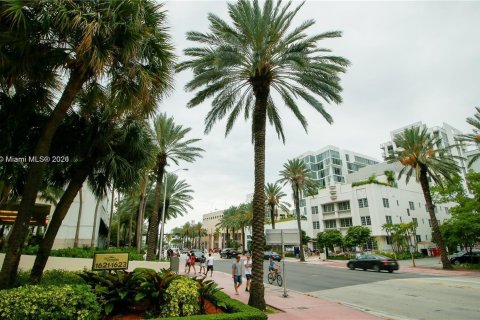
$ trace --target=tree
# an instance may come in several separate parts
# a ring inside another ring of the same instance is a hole
[[[396,183],[395,172],[391,170],[385,170],[384,173],[385,177],[386,175],[387,183],[392,187],[396,187]]]
[[[326,249],[326,256],[328,260],[328,249],[331,249],[333,251],[335,246],[342,246],[343,244],[343,238],[342,234],[339,230],[335,229],[331,229],[324,232],[321,232],[317,234],[317,242],[318,246],[323,248],[324,246]]]
[[[371,231],[369,228],[362,226],[351,226],[347,231],[347,233],[344,239],[344,245],[349,248],[362,246],[365,244],[370,240],[371,236]]]
[[[240,0],[235,3],[227,4],[232,25],[213,14],[209,14],[210,32],[204,33],[193,31],[187,33],[187,39],[199,43],[200,47],[188,48],[183,52],[191,59],[179,64],[177,71],[192,69],[195,77],[186,86],[187,91],[199,90],[187,106],[193,108],[213,96],[212,107],[206,118],[206,133],[210,131],[215,123],[229,114],[226,127],[226,135],[230,132],[236,119],[243,111],[246,119],[252,117],[252,141],[254,145],[254,167],[253,228],[253,275],[249,300],[249,304],[264,311],[263,261],[265,194],[265,138],[267,118],[274,127],[279,137],[285,140],[279,111],[270,93],[271,89],[277,92],[283,103],[294,115],[306,130],[307,121],[300,111],[297,98],[303,99],[317,111],[331,124],[332,119],[317,96],[329,103],[340,103],[342,99],[340,95],[341,90],[339,74],[345,72],[345,67],[350,63],[346,59],[326,53],[331,51],[318,46],[322,39],[341,37],[341,32],[329,32],[308,36],[304,32],[314,24],[314,20],[308,20],[292,30],[292,21],[303,4],[291,9],[291,3],[283,3],[266,0],[262,9],[257,1]]]
[[[286,196],[286,195],[282,190],[281,186],[276,183],[267,183],[265,186],[265,192],[266,204],[270,211],[270,216],[272,227],[272,229],[275,229],[275,219],[278,214],[276,214],[279,208],[284,211],[288,211],[289,204],[285,202],[281,201],[282,198]]]
[[[58,128],[64,119],[76,96],[82,88],[103,78],[108,82],[115,101],[138,113],[150,114],[156,109],[156,103],[171,87],[171,69],[173,61],[173,50],[164,26],[165,16],[161,6],[150,0],[140,2],[134,1],[51,1],[43,1],[3,2],[0,7],[0,18],[3,30],[10,30],[1,40],[0,47],[12,56],[22,57],[14,60],[3,59],[0,69],[9,71],[8,78],[3,75],[1,86],[8,88],[11,79],[31,78],[32,73],[29,69],[39,70],[34,64],[47,64],[50,70],[52,88],[62,82],[61,77],[67,77],[63,88],[57,87],[61,93],[59,99],[51,110],[48,121],[42,129],[32,156],[41,157],[48,156],[53,138]],[[10,286],[16,277],[21,250],[28,229],[28,225],[47,164],[46,162],[31,162],[29,166],[28,173],[17,216],[0,275],[0,289]],[[33,55],[25,55],[25,48],[40,50],[27,52]],[[18,63],[20,67],[15,67],[13,63]]]
[[[302,244],[302,240],[301,236],[302,232],[301,225],[301,218],[299,200],[300,202],[300,197],[305,190],[310,190],[318,187],[317,182],[310,177],[311,172],[303,161],[298,159],[289,160],[283,165],[284,169],[280,173],[281,179],[278,181],[285,184],[290,183],[292,188],[295,208],[296,212],[298,230],[300,238],[298,243]],[[300,261],[305,262],[304,252],[301,244],[300,246]]]
[[[201,157],[200,152],[205,150],[192,145],[201,139],[187,139],[187,135],[191,130],[191,128],[184,128],[183,126],[175,124],[173,119],[164,114],[160,114],[154,121],[154,135],[158,150],[157,158],[157,162],[154,169],[156,178],[155,195],[149,223],[152,226],[148,228],[147,249],[147,260],[151,261],[155,256],[156,245],[158,233],[159,218],[158,214],[160,206],[164,172],[169,160],[173,161],[176,165],[181,160],[189,162],[193,162],[197,157]]]
[[[472,117],[467,118],[466,121],[469,124],[473,127],[472,132],[473,130],[473,133],[461,135],[457,138],[461,142],[465,142],[477,148],[480,142],[480,107],[476,107],[476,114]],[[468,164],[469,168],[480,156],[480,153],[474,153]]]
[[[450,154],[448,149],[435,147],[441,145],[438,138],[433,137],[428,133],[426,128],[414,127],[405,129],[404,132],[395,136],[394,142],[398,148],[391,157],[388,158],[389,162],[394,162],[399,161],[404,166],[399,173],[399,179],[405,173],[407,183],[412,175],[415,174],[416,181],[420,183],[426,203],[427,208],[431,221],[434,240],[440,250],[443,269],[452,269],[435,214],[430,189],[429,177],[436,183],[441,184],[441,177],[450,180],[459,175],[460,170],[454,159]]]

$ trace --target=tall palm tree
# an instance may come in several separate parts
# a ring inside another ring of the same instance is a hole
[[[267,183],[265,186],[265,190],[266,204],[270,211],[270,217],[272,225],[272,229],[275,229],[275,225],[276,211],[279,208],[284,211],[288,211],[290,206],[291,205],[287,203],[280,200],[287,195],[282,191],[282,187],[276,183]]]
[[[292,188],[293,194],[294,203],[296,212],[297,222],[299,234],[300,254],[300,261],[304,262],[305,260],[304,251],[302,245],[302,233],[301,222],[300,207],[299,203],[300,201],[300,197],[305,191],[314,189],[318,187],[317,182],[310,177],[311,171],[303,161],[299,159],[288,160],[283,166],[284,169],[280,172],[281,179],[278,181],[284,184],[290,183]]]
[[[175,124],[173,119],[164,114],[160,114],[154,121],[154,135],[158,150],[156,155],[157,161],[155,167],[156,182],[155,193],[155,199],[150,220],[151,226],[149,230],[147,248],[147,260],[151,260],[155,257],[155,253],[158,234],[158,228],[159,218],[158,213],[160,206],[161,197],[165,168],[168,164],[168,160],[173,161],[176,165],[181,160],[189,162],[193,162],[197,157],[201,157],[200,153],[205,150],[192,145],[201,139],[187,139],[187,136],[191,129]]]
[[[292,29],[292,21],[303,4],[291,9],[291,2],[284,4],[279,1],[266,0],[262,9],[257,1],[240,0],[228,5],[229,16],[233,23],[229,24],[214,14],[209,14],[210,30],[207,34],[194,31],[187,33],[187,39],[199,43],[198,47],[188,48],[184,52],[190,59],[178,65],[177,71],[191,69],[195,77],[185,86],[188,91],[198,90],[194,98],[188,103],[188,107],[196,106],[213,96],[212,107],[205,120],[206,124],[205,131],[208,133],[216,122],[229,114],[226,127],[226,135],[230,132],[236,119],[243,111],[246,118],[252,117],[252,141],[254,145],[254,172],[253,225],[253,276],[249,304],[263,310],[265,309],[263,278],[263,256],[265,197],[264,191],[265,179],[265,138],[267,117],[279,136],[284,141],[284,135],[279,111],[270,93],[271,89],[275,90],[281,98],[281,104],[286,106],[306,129],[307,121],[300,111],[297,98],[301,98],[315,109],[331,124],[332,119],[317,96],[327,102],[340,103],[342,99],[340,95],[341,90],[339,74],[345,72],[345,68],[349,63],[347,59],[329,54],[330,50],[317,46],[322,39],[341,37],[341,32],[328,32],[307,37],[305,31],[315,23],[311,19]]]
[[[234,218],[235,220],[235,224],[236,228],[241,230],[242,236],[241,240],[243,251],[247,250],[247,246],[245,234],[245,230],[247,227],[251,227],[252,223],[253,213],[253,206],[251,202],[249,203],[243,203],[237,207],[237,211]]]
[[[64,193],[54,211],[46,233],[40,244],[30,277],[31,283],[38,283],[40,280],[58,231],[73,201],[83,184],[88,178],[92,180],[96,174],[100,173],[105,182],[111,181],[121,190],[126,190],[130,187],[134,188],[140,177],[139,172],[151,161],[153,146],[151,136],[144,140],[138,139],[140,130],[148,130],[148,125],[142,120],[126,119],[120,124],[109,121],[111,114],[106,110],[93,118],[91,132],[86,135],[93,139],[85,143],[86,152],[79,164],[72,164],[72,176]]]
[[[443,241],[434,211],[434,207],[430,190],[429,177],[436,183],[441,184],[442,177],[449,181],[458,176],[460,171],[459,167],[455,161],[454,157],[450,155],[449,150],[445,148],[436,148],[439,144],[439,138],[435,138],[428,133],[426,128],[414,127],[405,129],[402,133],[395,136],[394,142],[398,148],[388,159],[390,163],[399,161],[404,167],[399,173],[398,180],[405,173],[407,183],[412,175],[415,175],[416,181],[420,183],[423,192],[431,222],[434,240],[441,252],[441,258],[443,269],[452,269],[447,253],[444,241]]]
[[[80,90],[96,80],[103,78],[108,82],[117,105],[121,105],[137,112],[150,114],[156,109],[156,103],[172,86],[171,68],[174,60],[173,51],[165,26],[165,14],[159,4],[152,0],[138,1],[118,1],[114,0],[102,1],[91,0],[81,1],[44,1],[3,2],[0,7],[0,19],[2,23],[2,29],[11,30],[1,40],[0,47],[15,51],[10,56],[24,57],[20,64],[23,68],[16,68],[5,64],[3,58],[0,69],[15,69],[10,75],[10,79],[28,77],[33,73],[24,71],[37,64],[47,64],[58,84],[65,75],[66,79],[60,96],[39,136],[33,155],[37,157],[48,156],[53,138]],[[29,164],[29,169],[13,232],[14,236],[9,239],[8,247],[0,275],[0,289],[10,286],[16,277],[21,249],[28,230],[28,225],[47,162],[34,162]],[[30,43],[40,48],[40,58],[29,61],[31,57],[24,54],[24,48],[31,48]],[[0,86],[7,87],[3,75]]]
[[[466,142],[476,147],[480,144],[480,107],[476,107],[476,114],[472,117],[468,117],[465,121],[473,127],[472,131],[474,133],[460,135],[457,139],[461,142]],[[468,164],[469,167],[478,159],[480,158],[480,153],[475,153],[469,161]]]
[[[82,213],[83,201],[82,192],[82,188],[80,188],[79,192],[78,190],[79,202],[79,210],[77,220],[76,231],[74,241],[74,248],[77,248],[79,243],[79,238],[81,222]]]

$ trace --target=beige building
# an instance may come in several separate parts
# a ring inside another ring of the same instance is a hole
[[[224,228],[220,228],[218,225],[223,216],[225,210],[219,210],[202,215],[204,216],[202,222],[203,226],[207,231],[207,236],[202,237],[201,244],[202,248],[209,250],[212,249],[216,249],[220,250],[227,247],[228,240],[233,240],[241,243],[241,230],[235,230],[235,234],[232,236],[232,230],[228,230],[228,234]]]

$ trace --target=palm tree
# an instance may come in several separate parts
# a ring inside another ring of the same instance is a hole
[[[284,184],[290,183],[292,188],[293,194],[294,203],[296,212],[297,222],[299,234],[300,254],[300,261],[304,262],[305,260],[304,251],[302,247],[302,236],[301,219],[299,201],[300,201],[300,197],[304,192],[308,190],[312,190],[318,188],[317,182],[310,177],[311,171],[302,160],[298,159],[289,160],[283,166],[284,169],[280,172],[281,179],[278,181]]]
[[[0,7],[0,17],[2,21],[2,29],[11,31],[1,39],[0,48],[14,51],[10,55],[24,58],[19,65],[24,68],[7,65],[2,61],[0,68],[10,70],[9,79],[18,79],[31,76],[32,72],[25,72],[31,67],[38,69],[34,64],[47,64],[55,84],[61,83],[61,77],[66,76],[65,86],[60,90],[61,94],[38,138],[33,156],[48,156],[53,138],[58,128],[64,119],[76,96],[82,88],[103,77],[108,78],[115,104],[124,106],[139,113],[151,114],[156,109],[156,103],[172,86],[171,68],[174,60],[173,50],[164,26],[165,16],[161,6],[152,0],[138,1],[52,1],[3,2]],[[0,275],[0,289],[10,286],[16,277],[21,249],[28,230],[28,225],[47,162],[34,162],[29,164],[29,169],[13,232],[14,236],[9,239],[8,247]],[[34,60],[24,54],[24,48],[41,48],[40,53],[33,52]],[[9,87],[2,76],[1,87]]]
[[[306,130],[307,122],[297,103],[297,98],[303,99],[317,111],[331,124],[332,119],[317,96],[327,102],[340,103],[342,99],[340,95],[341,90],[339,74],[345,71],[345,67],[349,64],[348,60],[329,54],[330,50],[319,47],[318,42],[323,39],[341,37],[341,32],[328,32],[311,36],[306,36],[305,31],[314,24],[314,20],[308,20],[292,30],[292,21],[303,4],[291,9],[290,1],[284,5],[279,1],[266,0],[262,9],[257,1],[240,0],[228,5],[232,26],[214,14],[209,14],[210,30],[207,34],[194,31],[187,33],[187,39],[199,43],[199,47],[189,48],[184,51],[190,59],[178,65],[177,71],[192,69],[195,78],[186,85],[187,90],[199,90],[186,106],[195,107],[213,96],[212,107],[205,120],[206,124],[205,133],[209,132],[215,123],[229,114],[226,127],[226,135],[230,132],[236,119],[243,111],[247,119],[252,115],[252,141],[254,145],[254,172],[253,225],[253,276],[249,304],[263,310],[265,309],[263,278],[263,256],[265,197],[264,191],[265,179],[265,138],[267,117],[275,129],[280,139],[285,140],[279,111],[270,93],[271,89],[275,90],[282,99],[282,104],[288,107]]]
[[[402,133],[395,136],[394,141],[398,149],[388,158],[389,162],[399,162],[404,166],[398,176],[398,180],[405,173],[407,183],[412,175],[415,174],[416,180],[421,185],[432,226],[434,241],[440,249],[443,269],[452,269],[434,211],[434,207],[430,191],[429,177],[436,183],[441,184],[441,176],[448,181],[458,176],[460,170],[452,155],[451,157],[448,149],[435,147],[440,145],[439,138],[434,138],[428,133],[426,128],[414,127],[405,129]]]
[[[279,206],[281,210],[285,211],[289,211],[290,204],[281,201],[281,199],[287,195],[282,191],[282,187],[276,183],[267,183],[265,187],[265,191],[266,203],[270,211],[270,217],[272,225],[272,229],[275,229],[275,224],[276,212]]]
[[[193,162],[197,157],[201,157],[200,152],[205,150],[192,145],[201,139],[187,139],[187,135],[191,130],[191,128],[185,128],[180,125],[176,125],[173,119],[164,114],[160,114],[155,120],[154,125],[154,135],[158,150],[156,157],[157,161],[155,168],[156,182],[155,195],[155,199],[150,220],[151,226],[149,230],[147,246],[147,260],[152,260],[155,255],[156,245],[158,233],[158,226],[159,220],[158,213],[160,206],[163,178],[165,172],[165,168],[168,164],[168,159],[178,165],[179,160]]]
[[[476,147],[478,147],[478,146],[480,142],[480,107],[476,107],[476,114],[472,117],[468,117],[465,121],[473,127],[472,131],[474,133],[460,135],[457,139],[461,142],[466,142]],[[480,159],[480,153],[475,153],[469,161],[468,164],[469,168],[479,157]]]
[[[79,243],[79,237],[81,222],[82,213],[83,201],[82,192],[82,188],[80,188],[78,192],[79,198],[79,210],[78,214],[76,230],[74,242],[74,248],[77,248]]]
[[[245,230],[247,227],[251,227],[252,223],[253,213],[253,207],[251,202],[249,203],[242,203],[242,204],[238,206],[237,211],[235,215],[235,224],[236,228],[241,230],[242,234],[242,247],[244,251],[247,250],[247,246],[245,234]]]
[[[384,170],[384,175],[386,176],[387,182],[391,187],[395,187],[396,183],[395,172],[390,170],[386,170],[385,172]]]
[[[151,136],[144,140],[138,139],[139,136],[144,136],[138,131],[148,130],[148,126],[143,120],[127,119],[120,125],[110,121],[111,114],[106,110],[97,117],[93,116],[91,132],[86,135],[92,139],[83,144],[86,149],[82,160],[77,164],[72,164],[72,176],[64,193],[54,211],[48,228],[40,244],[39,248],[30,277],[31,283],[38,283],[40,280],[58,231],[75,197],[87,178],[93,179],[98,172],[106,185],[110,181],[117,186],[119,190],[127,190],[136,186],[140,177],[139,173],[151,161],[153,146]],[[99,194],[104,193],[99,191],[93,192]]]

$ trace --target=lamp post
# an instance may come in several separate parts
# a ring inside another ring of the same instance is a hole
[[[165,215],[166,204],[167,194],[167,181],[168,183],[167,177],[167,173],[165,170],[164,181],[164,186],[165,184],[164,192],[164,196],[163,207],[161,217],[161,227],[159,243],[159,259],[160,261],[163,257],[163,237],[164,233]],[[170,173],[172,174],[180,170],[187,171],[189,170],[186,168],[179,168]],[[176,193],[172,193],[171,198],[174,194]]]

